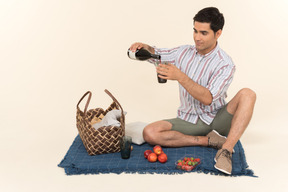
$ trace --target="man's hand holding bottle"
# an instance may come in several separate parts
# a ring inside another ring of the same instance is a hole
[[[137,48],[138,50],[142,48],[143,48],[149,51],[150,53],[155,54],[155,52],[154,48],[146,44],[139,42],[137,42],[135,43],[130,46],[130,50],[133,52],[136,52]]]
[[[154,48],[146,44],[138,42],[132,44],[129,49],[127,53],[129,58],[137,60],[145,60],[153,58],[153,59],[157,59],[160,63],[156,65],[158,81],[160,83],[166,83],[167,79],[172,80],[178,80],[180,76],[182,73],[176,66],[170,63],[166,62],[161,63],[161,56],[159,55],[155,55],[155,51]]]

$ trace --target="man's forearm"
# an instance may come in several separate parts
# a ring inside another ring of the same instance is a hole
[[[188,91],[190,95],[200,102],[205,105],[209,105],[211,104],[213,99],[211,94],[209,90],[209,89],[206,88],[202,86],[195,82],[191,79],[185,74],[183,73],[179,79],[178,82]]]

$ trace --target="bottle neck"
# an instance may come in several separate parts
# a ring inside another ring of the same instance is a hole
[[[161,56],[160,55],[152,54],[151,55],[152,58],[160,60],[161,58]]]

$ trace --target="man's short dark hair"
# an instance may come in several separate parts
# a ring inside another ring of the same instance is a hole
[[[197,13],[193,19],[195,23],[195,21],[203,23],[210,23],[210,27],[214,32],[215,34],[220,28],[222,31],[224,24],[224,17],[222,13],[220,13],[218,9],[214,7],[208,7],[201,10]]]

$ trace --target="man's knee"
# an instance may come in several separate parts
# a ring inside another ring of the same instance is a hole
[[[252,90],[248,88],[244,88],[240,90],[239,93],[239,95],[240,93],[242,97],[243,95],[243,98],[247,99],[247,98],[254,102],[256,101],[256,93]]]
[[[228,103],[227,110],[230,114],[234,114],[238,108],[238,106],[244,104],[246,106],[252,107],[253,108],[256,101],[256,93],[252,90],[248,88],[244,88],[240,90],[232,100]]]
[[[160,136],[161,132],[164,131],[171,130],[172,124],[170,122],[164,121],[160,121],[148,125],[144,128],[143,133],[143,137],[146,142],[152,145],[154,145],[158,144],[159,140],[161,139]]]
[[[155,136],[155,134],[153,134],[153,127],[150,125],[148,125],[144,128],[143,133],[143,137],[146,142],[150,144],[154,144]]]

